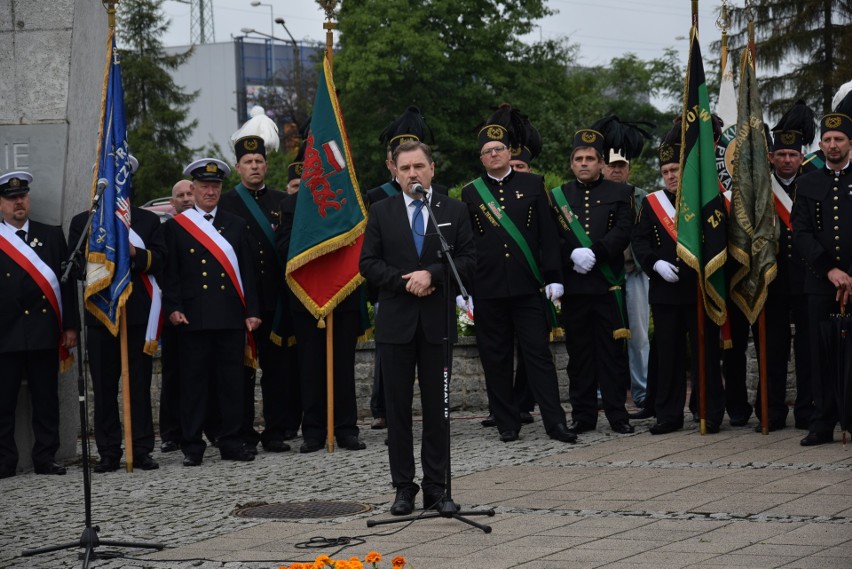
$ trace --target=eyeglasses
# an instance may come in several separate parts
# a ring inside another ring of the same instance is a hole
[[[480,156],[484,156],[496,154],[500,154],[508,149],[508,147],[504,145],[500,145],[502,146],[498,146],[483,150],[480,152]]]

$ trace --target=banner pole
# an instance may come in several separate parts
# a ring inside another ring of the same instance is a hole
[[[119,315],[120,325],[121,378],[122,384],[123,419],[125,446],[126,472],[133,472],[133,448],[132,425],[130,390],[129,361],[127,338],[126,305],[122,305]]]

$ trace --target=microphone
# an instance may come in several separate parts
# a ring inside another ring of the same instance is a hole
[[[424,197],[427,196],[427,192],[420,183],[415,183],[412,187],[412,192],[420,194],[424,196]]]
[[[94,201],[97,202],[100,198],[107,187],[109,183],[106,178],[101,178],[97,180],[96,192],[94,197]]]

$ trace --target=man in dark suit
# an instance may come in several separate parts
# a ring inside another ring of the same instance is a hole
[[[29,219],[29,184],[34,178],[27,172],[13,171],[0,176],[0,295],[3,305],[0,315],[0,383],[0,478],[15,476],[19,453],[14,439],[15,413],[21,381],[25,375],[32,399],[35,443],[32,450],[32,459],[36,474],[64,475],[67,469],[55,462],[55,454],[60,446],[58,380],[61,357],[64,364],[71,365],[63,351],[76,346],[78,321],[73,280],[60,285],[61,265],[67,256],[66,241],[61,228],[49,226]]]
[[[192,177],[195,206],[166,222],[164,228],[168,256],[163,285],[164,312],[173,326],[183,326],[179,338],[181,357],[180,365],[182,450],[184,454],[184,467],[201,465],[206,444],[202,437],[211,380],[219,403],[221,422],[217,443],[223,460],[252,461],[255,455],[245,449],[240,434],[243,409],[243,382],[234,380],[242,377],[244,363],[252,358],[250,333],[261,325],[250,246],[245,230],[245,220],[218,207],[223,180],[231,170],[220,160],[206,158],[195,161],[186,167],[183,174]]]
[[[244,367],[244,403],[242,437],[247,449],[254,452],[259,440],[267,452],[284,452],[291,449],[284,441],[287,413],[286,382],[298,381],[298,378],[285,377],[288,351],[281,343],[281,333],[284,318],[289,318],[289,310],[286,304],[284,270],[275,250],[275,231],[279,225],[280,205],[287,193],[267,187],[265,181],[267,166],[265,141],[259,136],[243,136],[234,143],[236,169],[240,176],[240,184],[222,196],[220,206],[223,210],[236,214],[245,220],[245,226],[254,256],[257,295],[259,300],[262,324],[255,334],[260,367],[262,371],[261,382],[263,402],[264,430],[259,436],[254,427],[256,369]]]
[[[156,282],[148,279],[161,270],[165,260],[165,248],[158,216],[152,212],[132,206],[130,218],[131,224],[130,254],[131,258],[132,291],[125,304],[130,389],[131,419],[133,442],[133,466],[142,470],[153,470],[159,466],[151,457],[154,445],[154,433],[151,402],[152,356],[156,348],[157,337],[146,338],[150,323],[157,326],[161,314],[151,314],[153,294],[159,296]],[[121,358],[120,337],[111,333],[102,322],[87,310],[85,316],[88,360],[93,382],[94,402],[94,433],[100,460],[93,470],[99,473],[115,471],[119,468],[122,451],[122,431],[118,403],[121,372]],[[85,228],[89,214],[88,210],[73,216],[69,231],[69,241],[76,244]]]
[[[445,272],[440,256],[440,243],[434,228],[438,225],[452,248],[457,269],[464,283],[470,283],[475,267],[475,250],[466,207],[457,201],[431,191],[434,164],[429,146],[416,141],[402,143],[394,152],[394,159],[403,193],[383,201],[371,209],[360,260],[360,271],[369,282],[377,287],[382,310],[377,313],[376,342],[382,354],[382,375],[388,379],[384,386],[387,412],[389,460],[393,485],[396,489],[396,497],[390,511],[395,515],[411,514],[418,487],[414,480],[415,469],[411,411],[415,367],[420,387],[423,418],[421,457],[423,471],[424,508],[440,508],[444,497],[448,461],[447,434],[448,423],[443,414],[442,383],[443,354],[442,340],[449,332],[451,342],[455,340],[456,329],[446,330],[448,311],[452,310],[453,293],[445,294],[443,287],[450,275]],[[428,210],[424,209],[423,196],[413,190],[417,183],[425,189],[436,219],[428,220]]]

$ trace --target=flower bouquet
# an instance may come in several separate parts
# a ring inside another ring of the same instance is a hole
[[[373,552],[369,552],[365,557],[363,562],[357,557],[352,557],[347,560],[335,560],[326,555],[319,555],[313,563],[296,563],[289,566],[283,565],[278,569],[323,569],[327,568],[336,569],[379,569],[379,564],[382,559],[381,553]],[[390,569],[404,569],[407,563],[404,557],[400,556],[396,556],[391,561]]]

